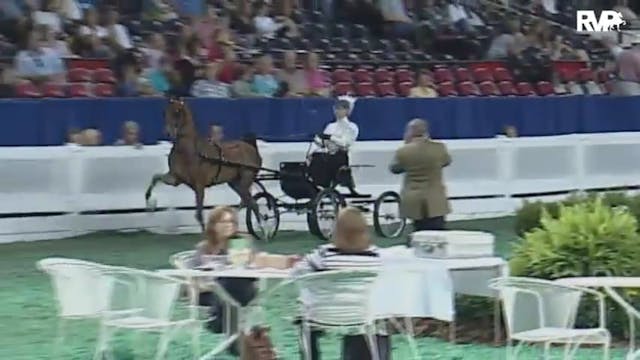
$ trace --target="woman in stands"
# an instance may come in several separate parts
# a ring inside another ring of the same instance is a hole
[[[210,265],[210,257],[218,255],[228,255],[230,243],[235,239],[249,241],[244,239],[238,239],[238,222],[237,213],[231,207],[221,206],[211,211],[206,228],[206,238],[196,246],[196,253],[191,264],[193,268]],[[237,330],[236,325],[237,314],[232,310],[228,315],[223,312],[224,307],[220,300],[213,294],[209,292],[202,292],[200,296],[200,305],[211,307],[211,319],[207,324],[207,328],[214,333],[222,332],[223,317],[229,318],[232,333]],[[241,306],[246,306],[256,295],[255,279],[243,278],[220,278],[216,280]],[[229,350],[234,355],[238,355],[237,342]]]
[[[352,207],[348,207],[341,210],[337,218],[335,233],[331,244],[321,246],[303,258],[293,269],[292,276],[298,276],[319,271],[352,269],[369,270],[376,270],[382,265],[378,248],[372,244],[366,220],[360,210]],[[343,360],[367,360],[371,358],[364,336],[360,335],[351,335],[343,337]],[[381,360],[390,359],[390,337],[385,335],[377,335],[378,352]],[[310,339],[311,360],[320,360],[320,353],[318,347],[318,340],[319,332],[312,329]]]

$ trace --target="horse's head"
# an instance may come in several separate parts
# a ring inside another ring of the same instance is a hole
[[[170,98],[169,103],[165,111],[165,129],[168,135],[175,139],[180,131],[180,130],[192,123],[191,118],[191,112],[183,98]]]

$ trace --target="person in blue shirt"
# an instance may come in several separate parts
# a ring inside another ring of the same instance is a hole
[[[278,82],[273,75],[273,61],[270,55],[263,55],[256,61],[256,72],[253,77],[252,86],[252,91],[260,96],[273,97],[280,87]]]

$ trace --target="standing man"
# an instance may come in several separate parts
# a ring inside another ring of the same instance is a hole
[[[451,159],[446,147],[443,143],[434,141],[429,138],[427,121],[420,119],[415,119],[410,121],[406,128],[404,138],[405,144],[396,151],[394,160],[390,167],[390,171],[395,174],[404,173],[404,180],[401,195],[401,211],[404,216],[413,220],[415,231],[426,230],[445,230],[445,217],[450,211],[446,188],[443,181],[442,169],[451,163]]]

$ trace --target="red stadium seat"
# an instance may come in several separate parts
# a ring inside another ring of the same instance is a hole
[[[413,83],[411,82],[402,82],[397,84],[397,91],[400,96],[407,97],[410,95],[411,88],[413,87]]]
[[[604,83],[608,81],[609,81],[610,76],[611,72],[607,70],[603,69],[602,69],[597,72],[597,81],[600,83]]]
[[[92,75],[91,71],[83,68],[76,68],[68,71],[67,77],[69,82],[76,83],[87,82],[91,82],[92,80]]]
[[[477,96],[481,95],[480,91],[479,90],[475,84],[469,81],[465,81],[458,84],[458,93],[462,96]]]
[[[367,97],[375,97],[376,95],[373,84],[370,82],[362,82],[357,84],[356,85],[356,93],[358,96]]]
[[[438,85],[438,93],[442,96],[456,96],[458,95],[452,82],[443,82]]]
[[[578,72],[577,71],[573,71],[569,69],[562,69],[558,71],[558,73],[559,79],[564,83],[575,81],[577,80],[577,76]]]
[[[549,82],[543,81],[541,81],[537,83],[537,89],[538,95],[545,96],[551,95],[555,94],[553,85]]]
[[[107,83],[112,84],[116,83],[116,80],[112,70],[107,68],[101,68],[103,69],[98,69],[94,71],[93,77],[93,81],[99,83]]]
[[[39,98],[43,96],[42,92],[33,83],[29,82],[23,82],[17,85],[16,86],[16,93],[18,97],[29,98]]]
[[[389,83],[393,82],[393,76],[392,72],[385,68],[379,68],[377,69],[376,69],[374,74],[375,80],[376,82],[381,83],[385,83],[389,82]]]
[[[486,68],[482,67],[483,68],[477,68],[473,70],[473,74],[476,82],[480,83],[481,82],[488,81],[492,81],[494,80],[492,75],[490,71]]]
[[[373,79],[370,72],[367,69],[361,68],[358,69],[353,72],[353,77],[356,82],[363,83],[372,83]]]
[[[42,89],[43,95],[44,97],[55,98],[62,98],[67,96],[66,94],[66,90],[64,85],[55,83],[47,83],[43,85]]]
[[[499,82],[506,81],[512,82],[513,81],[513,77],[511,73],[508,69],[501,67],[499,67],[494,70],[494,77],[495,81]]]
[[[114,96],[115,90],[114,91],[114,86],[111,84],[103,83],[99,83],[101,84],[96,84],[93,89],[93,94],[98,97],[110,97]]]
[[[526,82],[519,82],[517,85],[517,91],[518,95],[523,96],[527,96],[536,95],[530,83]]]
[[[436,83],[450,82],[454,82],[455,80],[452,74],[448,68],[439,68],[435,70],[434,75],[434,79]]]
[[[81,83],[74,83],[69,86],[69,95],[72,97],[90,97],[91,93],[88,88],[87,84]]]
[[[351,82],[352,80],[352,75],[350,71],[346,69],[338,68],[340,69],[335,69],[332,74],[332,78],[334,83],[345,82]]]
[[[514,85],[511,81],[501,81],[498,85],[498,87],[502,95],[509,96],[516,95],[518,94]]]
[[[396,82],[399,84],[409,82],[413,82],[414,78],[414,76],[413,72],[407,69],[397,69],[395,73]]]
[[[461,68],[456,69],[456,75],[457,81],[461,82],[466,81],[471,81],[473,80],[470,72],[467,68],[463,67],[459,67]]]
[[[583,68],[578,71],[578,75],[577,76],[579,81],[583,83],[590,82],[588,81],[593,81],[595,76],[592,70],[588,68]]]
[[[391,96],[397,96],[392,82],[381,82],[377,83],[377,92],[378,96],[386,97]]]
[[[497,96],[501,95],[501,93],[495,83],[491,81],[486,81],[479,84],[479,88],[482,95],[487,96]]]
[[[351,83],[352,82],[340,82],[334,84],[334,95],[338,96],[343,95],[353,95],[354,93],[353,87]]]

